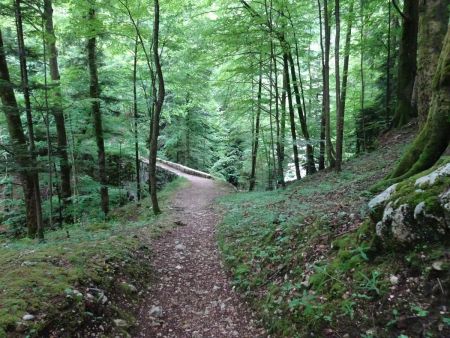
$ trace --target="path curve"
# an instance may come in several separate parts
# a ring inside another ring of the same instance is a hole
[[[232,188],[219,182],[186,174],[163,164],[157,165],[190,180],[190,186],[179,191],[172,200],[171,209],[181,225],[173,230],[154,240],[151,245],[153,253],[152,263],[155,276],[151,282],[149,295],[139,312],[138,321],[137,337],[174,337],[178,338],[223,337],[262,337],[266,336],[246,303],[233,291],[228,277],[223,268],[218,250],[215,233],[215,228],[219,219],[212,207],[212,201],[217,197],[230,192]]]

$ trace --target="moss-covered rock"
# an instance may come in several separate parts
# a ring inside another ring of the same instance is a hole
[[[431,169],[404,181],[397,185],[393,185],[370,201],[369,206],[372,220],[376,223],[376,232],[386,245],[407,245],[427,241],[444,241],[450,232],[450,158],[445,157]]]

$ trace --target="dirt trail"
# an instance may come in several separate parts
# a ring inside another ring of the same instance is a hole
[[[151,263],[156,274],[150,285],[150,297],[141,309],[138,318],[137,337],[190,337],[194,338],[205,337],[262,337],[267,336],[257,323],[247,305],[232,289],[228,278],[222,266],[218,251],[215,235],[215,226],[219,220],[210,203],[217,197],[230,192],[230,187],[210,180],[189,175],[167,168],[190,181],[190,186],[179,191],[173,199],[171,207],[176,219],[183,224],[152,242],[153,259]]]

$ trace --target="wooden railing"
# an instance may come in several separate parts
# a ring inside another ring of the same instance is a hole
[[[171,171],[175,173],[179,172],[194,176],[200,177],[208,179],[213,179],[213,178],[210,174],[197,170],[188,167],[180,164],[161,159],[157,158],[157,166],[163,169]],[[146,164],[150,163],[149,162],[147,158],[141,157],[140,156],[140,161]],[[174,170],[169,170],[172,169]]]

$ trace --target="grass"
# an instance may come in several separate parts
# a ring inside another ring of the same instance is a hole
[[[66,335],[79,329],[86,322],[92,327],[103,325],[106,330],[112,318],[128,317],[129,322],[133,320],[121,306],[117,290],[127,291],[123,284],[141,286],[150,276],[148,239],[174,225],[167,213],[155,218],[152,214],[149,200],[144,200],[139,204],[135,202],[113,212],[109,221],[73,225],[47,233],[45,243],[38,243],[29,239],[13,240],[6,239],[0,240],[0,337],[12,334],[27,335],[44,335],[63,329]],[[189,183],[180,178],[168,184],[159,196],[164,209],[174,192]],[[95,299],[94,304],[87,300],[87,295],[93,288],[102,290],[108,301],[103,307],[100,303],[101,299]],[[30,321],[21,320],[26,313],[36,316],[34,320]]]
[[[370,195],[368,188],[383,177],[390,169],[405,147],[405,142],[383,144],[380,150],[354,159],[346,163],[341,173],[327,172],[316,174],[290,186],[285,190],[236,194],[222,198],[220,203],[227,211],[219,232],[219,243],[224,260],[232,275],[235,287],[245,294],[263,319],[271,335],[288,337],[325,336],[397,337],[403,335],[415,338],[422,331],[426,337],[440,337],[450,333],[448,292],[450,285],[449,271],[436,271],[432,269],[433,262],[448,259],[448,248],[442,245],[418,246],[401,253],[383,251],[374,235],[374,225],[365,219],[368,213],[367,205]],[[392,275],[399,280],[398,285],[391,281]]]

